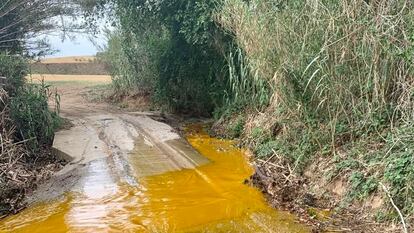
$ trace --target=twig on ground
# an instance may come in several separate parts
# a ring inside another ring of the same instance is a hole
[[[384,191],[387,195],[390,200],[390,201],[392,205],[399,215],[401,222],[403,226],[403,231],[404,233],[408,233],[407,227],[403,216],[401,212],[397,206],[395,204],[393,200],[391,195],[388,190],[384,184],[380,182],[379,184],[381,185]]]

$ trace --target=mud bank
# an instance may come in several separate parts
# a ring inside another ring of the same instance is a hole
[[[366,217],[367,215],[359,203],[345,207],[339,205],[343,200],[324,187],[317,176],[318,172],[314,171],[314,176],[310,176],[295,174],[287,162],[280,158],[272,158],[267,160],[255,159],[254,164],[255,172],[251,177],[249,181],[252,185],[260,189],[265,196],[268,203],[274,208],[289,211],[299,216],[301,222],[313,227],[313,232],[357,232],[362,233],[373,232],[402,232],[398,223],[380,223],[376,222],[372,219]],[[331,185],[333,191],[342,187],[335,187]]]

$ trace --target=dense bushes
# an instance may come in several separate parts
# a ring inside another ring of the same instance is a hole
[[[53,92],[50,91],[48,86],[44,84],[26,84],[18,93],[15,97],[11,98],[10,106],[11,112],[11,116],[16,126],[17,132],[17,138],[21,140],[28,140],[27,144],[33,149],[37,149],[43,145],[51,145],[54,137],[54,133],[60,123],[60,119],[58,115],[58,104],[56,109],[50,111],[48,104],[48,99],[58,100],[59,98],[56,94],[52,96]]]
[[[113,0],[114,10],[118,16],[116,22],[119,26],[119,30],[110,36],[109,46],[103,56],[108,57],[114,80],[114,85],[118,92],[133,92],[150,93],[155,103],[172,111],[203,115],[209,115],[223,100],[223,95],[226,84],[225,75],[225,54],[229,45],[224,42],[230,39],[215,25],[212,16],[216,8],[215,1],[166,1],[159,3],[153,2]]]
[[[162,104],[166,104],[171,110],[181,112],[198,115],[208,115],[219,105],[221,101],[224,83],[222,70],[224,65],[224,61],[217,52],[210,48],[202,51],[197,46],[189,44],[185,41],[181,39],[177,41],[174,40],[167,51],[163,55],[161,62],[162,71],[159,79],[157,83],[156,96],[156,100]]]
[[[32,189],[41,177],[45,176],[47,170],[60,168],[60,163],[57,163],[47,150],[42,150],[51,144],[55,130],[59,122],[58,109],[51,111],[48,107],[48,101],[51,96],[47,86],[43,84],[38,85],[26,83],[25,79],[27,74],[27,60],[17,55],[11,56],[8,54],[0,53],[0,76],[5,76],[7,79],[5,89],[0,88],[0,136],[1,140],[0,159],[0,215],[4,216],[12,212],[20,211],[24,206],[24,200],[28,189]],[[49,167],[44,165],[49,163]]]
[[[55,130],[59,122],[58,111],[58,103],[56,109],[49,111],[48,102],[50,96],[58,101],[58,96],[51,96],[47,86],[43,84],[38,85],[26,83],[29,59],[33,56],[41,56],[49,53],[49,47],[44,41],[37,38],[38,35],[44,36],[45,30],[49,32],[59,27],[58,18],[63,19],[63,15],[71,16],[75,5],[65,0],[9,0],[0,2],[0,76],[6,76],[6,85],[0,88],[0,200],[0,218],[4,217],[11,212],[21,211],[24,206],[25,197],[29,189],[32,190],[39,181],[47,177],[52,170],[57,170],[61,165],[51,155],[48,149],[52,141]],[[67,32],[72,22],[65,22],[62,26]]]
[[[55,130],[58,126],[60,119],[58,116],[59,105],[56,103],[56,109],[51,111],[48,106],[48,100],[51,99],[59,101],[59,97],[56,95],[52,96],[52,93],[47,85],[43,84],[29,84],[25,81],[27,73],[27,61],[19,56],[11,56],[7,54],[0,54],[0,74],[6,77],[7,82],[5,88],[10,97],[9,105],[10,111],[10,116],[15,126],[15,139],[19,140],[24,140],[31,149],[35,151],[42,145],[48,145],[52,142]]]
[[[49,53],[49,47],[44,41],[36,37],[61,26],[66,30],[74,27],[73,22],[60,22],[57,16],[74,16],[74,10],[77,6],[67,1],[53,0],[14,0],[10,1],[2,1],[0,8],[0,76],[5,76],[7,80],[4,88],[10,98],[7,108],[10,108],[11,119],[16,127],[15,132],[16,140],[24,140],[30,149],[37,150],[42,144],[50,144],[58,120],[57,111],[51,112],[48,108],[48,101],[50,94],[47,85],[43,85],[26,84],[26,78],[28,71],[28,64],[30,59],[37,55],[41,56]],[[60,23],[65,24],[63,27]]]
[[[29,85],[24,82],[24,74],[25,60],[15,56],[11,56],[0,54],[1,63],[0,74],[6,75],[8,83],[7,90],[14,95],[9,96],[3,88],[0,88],[0,136],[1,140],[0,155],[0,215],[3,217],[8,214],[22,210],[24,206],[24,200],[28,190],[32,189],[39,180],[46,175],[48,170],[60,168],[60,163],[56,162],[47,150],[43,151],[45,145],[50,144],[58,119],[56,113],[49,111],[47,104],[47,88],[43,85]]]
[[[6,82],[4,88],[10,96],[14,96],[17,94],[18,90],[22,88],[24,84],[24,78],[28,72],[28,66],[26,61],[20,57],[11,55],[4,53],[0,53],[0,76],[7,77]]]
[[[109,70],[111,74],[115,90],[118,95],[131,94],[140,94],[147,95],[154,92],[154,86],[159,77],[159,72],[158,67],[161,54],[165,49],[165,45],[168,40],[162,28],[158,28],[157,31],[147,32],[136,32],[134,33],[121,31],[109,32],[107,36],[108,40],[108,45],[105,50],[100,56],[105,63],[109,65]]]

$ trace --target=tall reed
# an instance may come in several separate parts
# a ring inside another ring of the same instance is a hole
[[[362,0],[310,1],[278,1],[256,0],[247,2],[239,0],[225,0],[223,9],[217,13],[217,22],[234,35],[240,48],[244,51],[250,72],[253,77],[257,76],[270,83],[274,93],[272,106],[285,109],[288,118],[295,117],[299,118],[310,117],[328,124],[334,139],[338,125],[345,125],[351,136],[362,130],[376,130],[378,125],[385,121],[390,123],[398,119],[411,121],[413,116],[413,98],[408,96],[413,92],[412,69],[412,55],[413,47],[411,34],[413,29],[410,19],[414,12],[411,2],[402,0],[394,1],[375,1],[371,3]]]
[[[223,5],[215,14],[216,22],[233,36],[238,46],[243,52],[247,74],[242,72],[232,90],[237,93],[245,88],[246,79],[258,83],[268,83],[272,95],[266,108],[257,108],[260,114],[255,113],[248,117],[246,125],[247,137],[254,141],[254,132],[263,132],[270,136],[264,140],[260,136],[260,148],[286,155],[299,168],[304,168],[308,162],[313,162],[313,157],[318,154],[331,154],[335,161],[337,169],[346,169],[353,172],[350,181],[360,197],[373,192],[381,181],[389,183],[392,187],[392,193],[398,205],[406,213],[411,213],[414,205],[412,201],[414,183],[410,177],[414,177],[412,134],[407,132],[414,129],[414,81],[413,77],[414,45],[414,5],[412,1],[404,0],[389,1],[385,0],[368,1],[360,0],[305,0],[280,1],[266,0],[223,0]],[[252,88],[253,93],[241,91],[245,99],[259,94]],[[266,126],[265,131],[256,130]],[[339,153],[346,150],[347,156]]]

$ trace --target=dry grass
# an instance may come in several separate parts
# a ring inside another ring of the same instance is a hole
[[[48,58],[42,59],[40,62],[43,64],[64,64],[85,63],[89,63],[97,61],[95,56],[68,56],[70,57],[66,57]]]
[[[412,1],[403,0],[389,1],[385,0],[371,1],[356,0],[310,1],[230,0],[225,0],[224,5],[216,15],[216,21],[234,36],[238,46],[242,49],[244,61],[250,73],[233,84],[243,87],[248,77],[252,80],[259,77],[268,83],[272,94],[266,109],[260,109],[253,105],[245,115],[244,136],[252,146],[259,145],[256,152],[263,151],[264,156],[272,156],[271,149],[289,159],[291,164],[299,165],[300,171],[323,155],[329,159],[337,158],[334,166],[347,172],[349,176],[348,181],[353,188],[348,193],[351,198],[364,199],[376,189],[379,182],[387,183],[407,219],[413,216],[413,191],[412,148],[414,120],[413,106],[414,102],[413,61],[414,41],[412,37],[414,8]],[[393,208],[384,209],[383,219],[392,219]],[[238,96],[248,93],[242,88],[233,88]],[[369,144],[383,145],[370,152]],[[327,180],[326,171],[318,170]],[[355,165],[351,165],[354,160],[362,161]],[[317,186],[320,180],[312,180]]]
[[[36,83],[40,83],[43,79],[46,83],[70,83],[91,84],[109,84],[113,81],[112,80],[111,76],[107,75],[65,75],[45,74],[33,74],[26,78]]]

